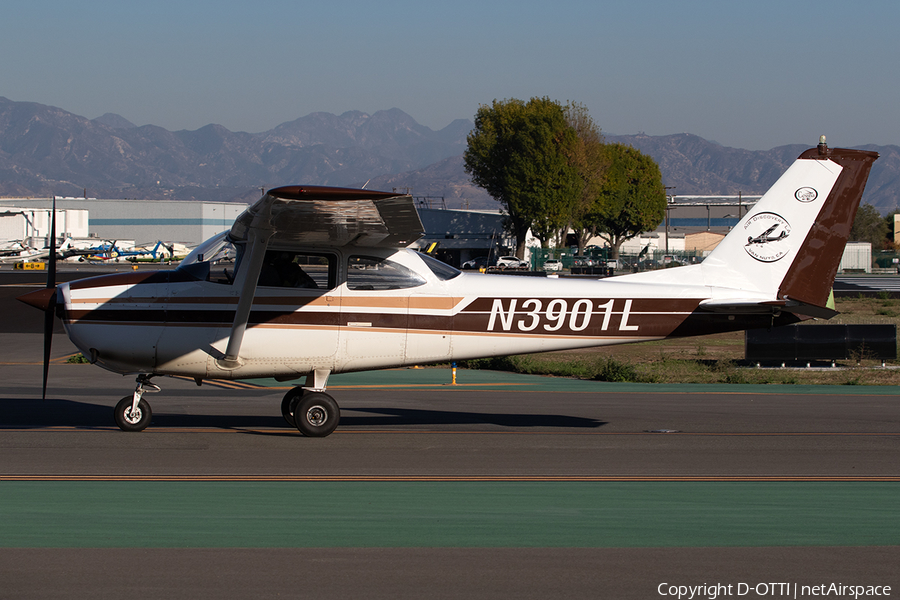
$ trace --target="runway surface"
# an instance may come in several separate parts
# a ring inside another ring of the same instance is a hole
[[[900,587],[900,398],[896,389],[871,387],[626,385],[462,371],[453,387],[447,369],[413,369],[333,377],[328,387],[343,409],[341,427],[327,439],[304,438],[280,417],[280,400],[287,388],[270,380],[197,387],[191,380],[158,379],[163,391],[148,397],[155,415],[150,428],[140,434],[121,433],[112,422],[112,405],[133,389],[133,378],[63,361],[74,350],[64,336],[56,335],[47,401],[40,401],[41,335],[20,332],[0,319],[0,598],[264,598],[287,597],[342,598],[647,598],[671,595],[670,586],[717,584],[751,587],[742,597],[793,595],[793,586],[832,584]]]
[[[893,297],[900,292],[900,278],[896,275],[842,275],[836,278],[834,285],[834,293],[836,297],[845,296],[854,296],[859,294],[868,295],[874,295],[878,293],[888,293]]]

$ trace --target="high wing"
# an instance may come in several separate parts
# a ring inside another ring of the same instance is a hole
[[[251,230],[270,234],[270,244],[332,246],[354,245],[364,247],[406,247],[424,235],[424,228],[416,210],[411,196],[348,188],[335,188],[315,186],[288,186],[270,190],[258,201],[238,217],[231,230],[230,236],[233,241],[249,240]]]
[[[248,256],[244,258],[246,265],[241,286],[241,293],[224,357],[218,361],[219,366],[226,369],[236,368],[241,365],[239,353],[255,296],[256,288],[266,252],[269,247],[294,247],[306,245],[329,247],[353,245],[363,247],[406,247],[424,235],[424,228],[416,210],[411,196],[348,188],[332,188],[316,186],[287,186],[271,190],[236,219],[229,236],[233,242],[246,242]]]

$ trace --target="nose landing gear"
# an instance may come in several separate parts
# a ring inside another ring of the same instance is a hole
[[[124,397],[117,403],[114,412],[115,421],[120,430],[133,432],[141,431],[149,425],[152,417],[152,413],[148,402],[143,399],[143,394],[149,392],[159,392],[160,388],[150,382],[152,375],[141,374],[137,378],[137,384],[133,395]]]

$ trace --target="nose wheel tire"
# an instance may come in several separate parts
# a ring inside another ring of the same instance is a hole
[[[149,405],[145,400],[141,399],[135,411],[132,411],[133,400],[133,396],[129,395],[121,399],[116,405],[114,415],[116,424],[121,430],[134,432],[144,430],[149,424],[152,417],[152,413]]]
[[[340,421],[340,410],[338,405],[332,397],[322,392],[306,392],[293,404],[292,417],[298,430],[306,436],[311,437],[325,437],[334,431]]]

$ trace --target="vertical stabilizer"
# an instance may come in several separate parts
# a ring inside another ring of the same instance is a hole
[[[762,296],[774,300],[825,308],[871,166],[879,154],[865,151],[827,148],[823,141],[818,147],[804,152],[718,246],[701,265],[705,285],[743,291],[749,298]]]
[[[873,163],[878,157],[877,152],[843,149],[829,149],[821,147],[815,150],[810,150],[801,155],[800,159],[832,161],[842,167],[841,175],[832,189],[813,226],[807,235],[780,286],[778,294],[780,299],[795,301],[816,306],[827,306],[833,283]]]

